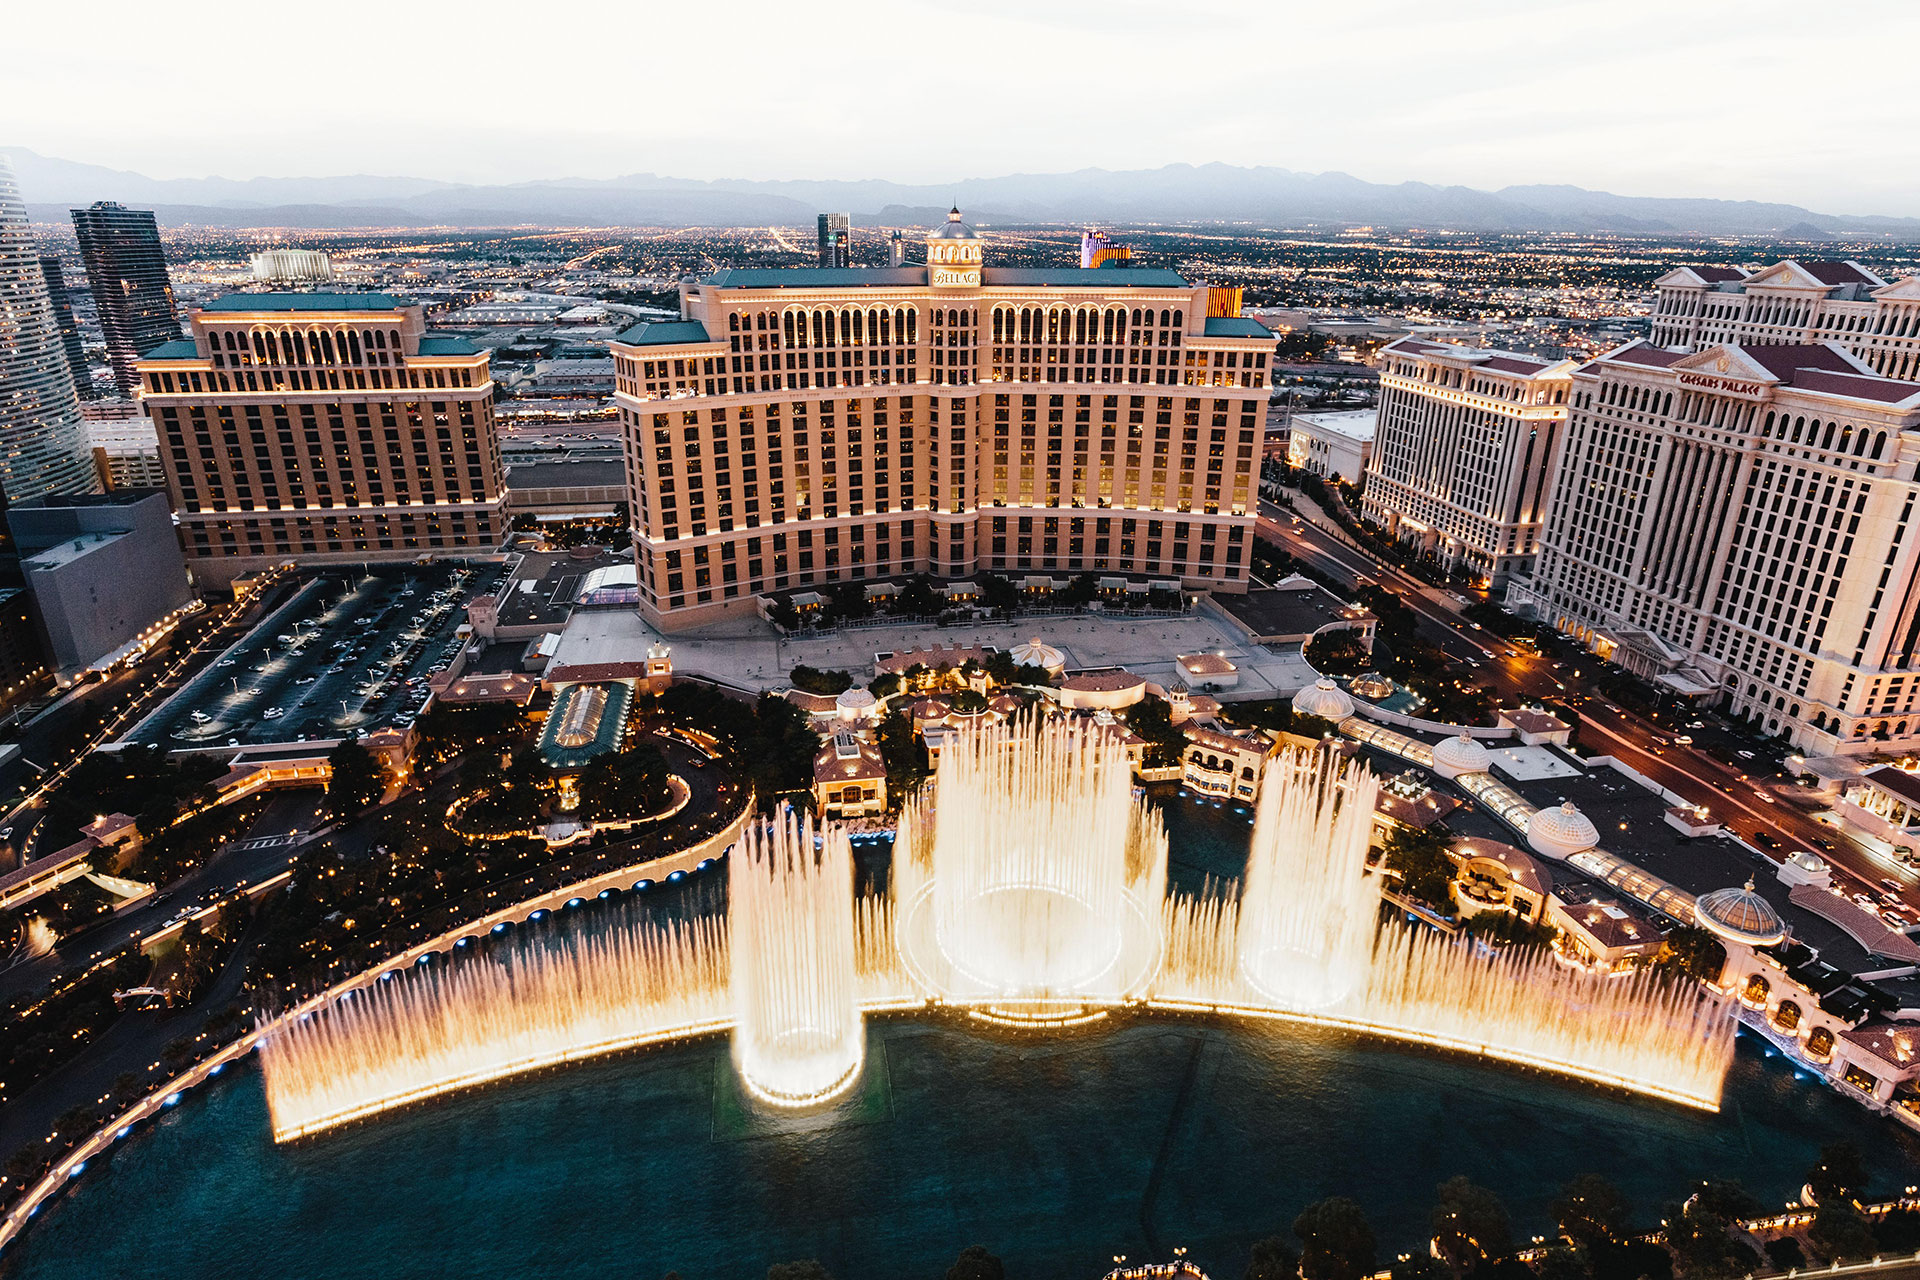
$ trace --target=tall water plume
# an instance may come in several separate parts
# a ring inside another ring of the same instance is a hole
[[[1378,895],[1367,874],[1365,861],[1378,782],[1363,764],[1348,764],[1329,750],[1286,750],[1266,763],[1244,880],[1237,938],[1240,968],[1251,985],[1277,1007],[1298,1011],[1329,1007],[1348,995],[1364,977],[1378,914]]]
[[[783,804],[770,823],[750,825],[731,853],[729,887],[735,1060],[745,1086],[762,1099],[788,1107],[822,1101],[850,1085],[860,1072],[864,1049],[864,1031],[859,1007],[852,860],[847,833],[830,823],[816,835],[810,818],[796,816]]]
[[[943,750],[931,787],[906,807],[895,848],[893,889],[902,958],[920,986],[945,1001],[1038,1009],[1125,998],[1142,990],[1158,960],[1157,903],[1164,892],[1167,846],[1164,826],[1132,796],[1130,769],[1120,736],[1107,726],[1019,721],[969,730]]]

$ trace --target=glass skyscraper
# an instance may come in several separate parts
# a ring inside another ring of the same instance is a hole
[[[0,490],[10,502],[46,495],[97,492],[98,480],[85,439],[71,369],[47,291],[40,257],[10,165],[0,157]]]
[[[56,255],[42,254],[40,260],[49,300],[62,340],[78,396],[83,400],[96,399],[92,388],[91,377],[80,333],[73,312],[60,261]]]
[[[141,382],[134,363],[142,354],[183,336],[175,314],[175,301],[153,213],[103,201],[71,213],[106,343],[108,359],[121,395],[133,399]]]

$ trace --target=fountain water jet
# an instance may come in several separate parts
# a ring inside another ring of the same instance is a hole
[[[1378,912],[1378,894],[1365,869],[1378,782],[1365,766],[1347,765],[1330,751],[1287,749],[1268,762],[1264,770],[1242,894],[1237,940],[1239,965],[1248,982],[1276,1007],[1300,1012],[1336,1005],[1365,978]]]
[[[1168,841],[1158,817],[1134,797],[1122,737],[1112,727],[1021,721],[969,730],[943,750],[930,790],[905,807],[894,852],[893,891],[902,961],[920,989],[942,1001],[986,1006],[1002,1016],[1056,1020],[1090,1003],[1113,1003],[1142,993],[1159,962],[1157,905],[1164,892]]]
[[[891,898],[853,898],[850,856],[838,830],[816,833],[789,815],[749,833],[734,854],[731,922],[626,926],[606,936],[520,942],[502,958],[471,954],[445,968],[410,969],[299,1016],[272,1021],[262,1055],[274,1135],[282,1141],[429,1096],[625,1047],[734,1028],[740,1071],[754,1095],[788,1106],[811,1101],[856,1079],[863,1050],[859,1012],[949,1003],[984,1016],[1035,1023],[1076,1021],[1122,1005],[1325,1026],[1522,1064],[1713,1110],[1732,1056],[1734,1024],[1725,1002],[1653,974],[1602,978],[1570,970],[1542,951],[1494,955],[1442,934],[1384,924],[1364,859],[1376,785],[1366,769],[1315,756],[1282,755],[1266,767],[1244,886],[1166,900],[1167,835],[1157,813],[1133,799],[1122,743],[1110,729],[1056,724],[973,730],[946,750],[931,790],[906,807],[895,848]]]
[[[770,824],[753,823],[731,853],[729,878],[732,987],[735,1008],[734,1055],[743,1083],[757,1097],[780,1106],[807,1106],[826,1100],[851,1086],[861,1070],[865,1034],[858,1001],[852,859],[847,833],[833,824],[822,828],[817,842],[811,819],[795,816],[783,803]]]

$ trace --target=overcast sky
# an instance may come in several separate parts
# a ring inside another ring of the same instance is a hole
[[[10,0],[0,86],[0,143],[162,178],[382,174],[483,182],[650,172],[695,178],[876,178],[933,182],[1012,173],[1218,161],[1492,188],[1518,183],[1569,183],[1621,193],[1786,200],[1826,212],[1920,215],[1920,101],[1907,60],[1920,36],[1920,0],[1103,0],[863,0],[571,3],[566,0],[329,0],[322,4],[153,5],[149,0]]]

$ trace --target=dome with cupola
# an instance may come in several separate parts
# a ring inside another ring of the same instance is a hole
[[[1694,910],[1697,924],[1721,938],[1751,946],[1765,946],[1778,943],[1785,938],[1784,924],[1777,910],[1754,890],[1754,883],[1750,878],[1743,888],[1726,888],[1702,895],[1696,901]]]
[[[1432,750],[1435,769],[1443,777],[1450,779],[1464,773],[1487,772],[1491,767],[1491,757],[1487,748],[1467,734],[1463,733],[1436,744]]]
[[[961,240],[976,241],[981,238],[974,229],[963,221],[961,212],[956,206],[950,210],[947,221],[928,234],[929,240]]]
[[[1351,716],[1354,710],[1352,699],[1330,679],[1324,678],[1296,692],[1292,699],[1292,709],[1301,714],[1319,717],[1337,722]]]
[[[1598,842],[1598,832],[1593,822],[1568,800],[1559,806],[1543,809],[1533,814],[1529,820],[1528,841],[1535,851],[1552,858],[1563,860],[1574,854],[1594,847]]]

